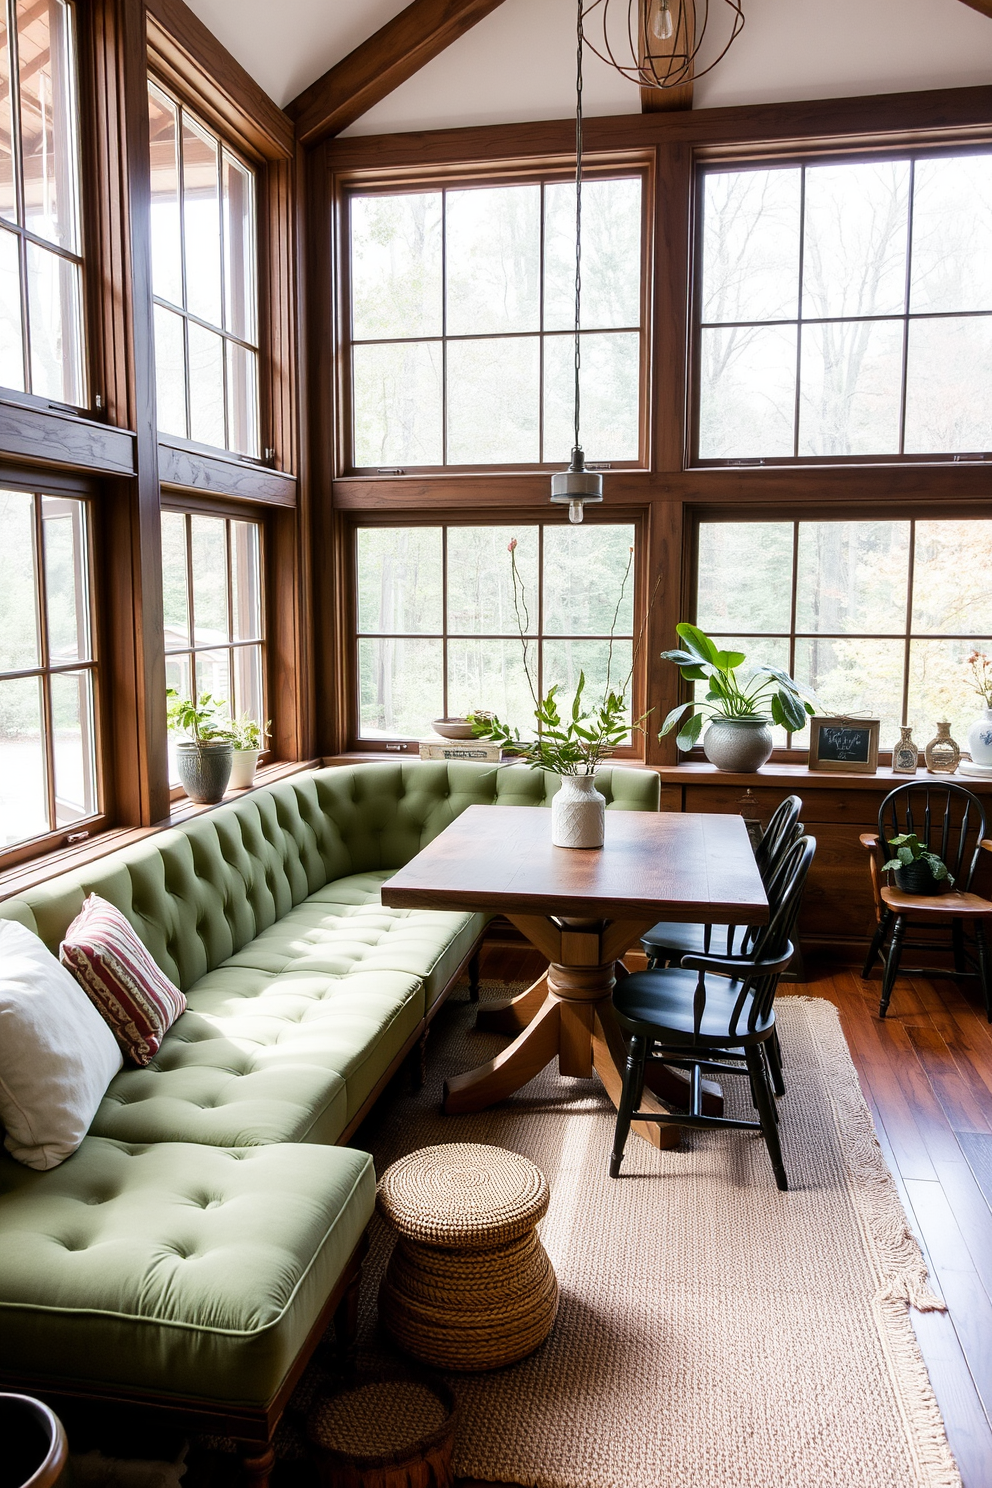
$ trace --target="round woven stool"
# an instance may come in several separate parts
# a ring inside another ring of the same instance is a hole
[[[532,1353],[549,1334],[557,1312],[558,1288],[552,1265],[534,1229],[549,1205],[549,1187],[542,1172],[521,1155],[495,1147],[473,1144],[450,1144],[423,1149],[400,1160],[388,1169],[378,1185],[377,1206],[384,1219],[399,1235],[379,1293],[379,1318],[400,1347],[420,1360],[448,1370],[481,1372],[511,1364]]]
[[[311,1457],[315,1461],[322,1488],[428,1488],[453,1488],[452,1457],[456,1419],[455,1401],[448,1387],[440,1381],[415,1380],[399,1376],[366,1379],[342,1394],[316,1400],[307,1419],[307,1436]]]

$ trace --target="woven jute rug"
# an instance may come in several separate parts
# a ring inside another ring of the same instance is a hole
[[[454,1466],[460,1476],[545,1488],[954,1488],[960,1481],[910,1321],[909,1308],[940,1308],[875,1136],[834,1006],[816,998],[785,994],[776,1002],[788,1089],[779,1109],[790,1192],[778,1192],[761,1136],[738,1132],[686,1133],[682,1150],[659,1152],[631,1136],[621,1179],[606,1176],[615,1114],[597,1081],[562,1080],[553,1065],[504,1106],[474,1116],[445,1117],[439,1109],[443,1079],[493,1056],[507,1040],[473,1032],[474,1009],[454,1001],[440,1013],[432,1031],[427,1086],[384,1101],[356,1140],[374,1153],[378,1172],[414,1149],[446,1141],[488,1143],[522,1152],[548,1175],[552,1204],[539,1230],[562,1287],[559,1317],[547,1342],[529,1360],[487,1375],[449,1375],[461,1411]],[[377,1220],[362,1292],[362,1353],[389,1356],[376,1316],[376,1296],[394,1238]],[[751,1115],[745,1080],[726,1080],[727,1107]],[[482,996],[507,995],[506,985],[488,984]]]

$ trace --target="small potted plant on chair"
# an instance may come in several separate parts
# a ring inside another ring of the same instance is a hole
[[[231,789],[245,789],[253,785],[259,757],[265,740],[269,737],[270,722],[261,724],[245,712],[230,725],[229,733],[233,746],[233,764],[229,784]]]
[[[213,804],[221,800],[227,788],[232,768],[234,749],[230,732],[230,721],[223,711],[224,703],[203,692],[197,699],[184,698],[172,687],[167,690],[169,731],[180,736],[176,749],[177,768],[181,784],[190,800],[202,804]]]
[[[895,836],[887,844],[896,854],[882,866],[882,872],[893,871],[896,885],[903,892],[920,895],[930,895],[943,893],[953,886],[954,880],[941,858],[920,841],[914,832]]]

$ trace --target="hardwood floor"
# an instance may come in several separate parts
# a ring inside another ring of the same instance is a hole
[[[966,1488],[992,1488],[992,1034],[973,981],[908,975],[898,978],[887,1020],[877,1018],[880,980],[863,981],[855,972],[833,968],[820,972],[808,962],[806,986],[784,986],[781,995],[800,990],[835,1002],[884,1153],[896,1180],[911,1223],[928,1259],[932,1281],[947,1303],[947,1313],[913,1314],[913,1321]],[[525,949],[490,947],[485,954],[483,976],[522,981],[538,974],[542,963]],[[462,1481],[461,1488],[494,1488]]]

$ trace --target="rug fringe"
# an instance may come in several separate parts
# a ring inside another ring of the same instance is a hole
[[[838,1064],[826,1065],[822,1053],[830,1043],[849,1055],[837,1008],[827,1000],[800,994],[789,999],[804,1005],[815,1031],[814,1043],[821,1056],[824,1083],[831,1100],[840,1147],[853,1182],[851,1188],[868,1251],[879,1278],[872,1306],[889,1365],[892,1382],[917,1460],[921,1488],[962,1488],[962,1481],[947,1440],[945,1426],[907,1309],[911,1306],[922,1312],[946,1312],[946,1305],[929,1284],[928,1269],[918,1241],[909,1226],[899,1193],[882,1150],[852,1062],[844,1079],[836,1079]]]

